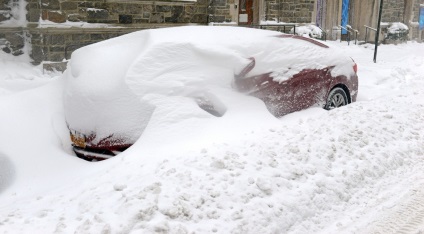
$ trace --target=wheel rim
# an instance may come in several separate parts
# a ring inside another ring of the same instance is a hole
[[[340,107],[346,105],[346,101],[342,94],[338,93],[336,94],[331,98],[330,109],[332,109]]]

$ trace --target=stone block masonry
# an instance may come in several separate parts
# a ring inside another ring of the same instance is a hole
[[[70,59],[73,52],[79,48],[91,44],[112,38],[136,31],[151,28],[168,26],[168,27],[180,25],[176,24],[169,25],[165,24],[155,25],[150,24],[144,27],[118,28],[32,28],[28,29],[28,33],[31,35],[30,40],[32,50],[30,55],[33,60],[33,64],[39,64],[44,61],[59,62]]]
[[[25,52],[23,51],[25,44],[26,32],[23,31],[22,28],[4,28],[0,30],[0,37],[1,41],[0,45],[0,49],[4,52],[12,54],[16,56],[23,54]]]
[[[314,8],[315,0],[265,0],[265,12],[266,20],[277,20],[278,22],[295,23],[310,23],[312,19],[312,15]]]
[[[27,18],[29,22],[37,23],[39,19],[46,20],[56,23],[62,23],[67,21],[74,22],[102,23],[111,24],[132,24],[155,23],[195,23],[206,24],[208,20],[207,15],[208,0],[199,0],[196,2],[172,1],[106,1],[102,0],[86,1],[79,1],[67,0],[63,1],[55,0],[28,0],[27,11],[28,11]]]
[[[404,1],[394,0],[388,0],[384,1],[382,18],[382,22],[403,22],[404,20],[404,9],[405,5]]]
[[[11,15],[10,16],[11,10],[11,9],[9,5],[9,1],[7,0],[0,0],[0,22],[2,22],[10,19]]]
[[[131,30],[125,29],[94,29],[92,28],[88,30],[80,29],[52,28],[45,29],[30,29],[32,50],[30,55],[34,64],[38,64],[44,61],[59,62],[65,60],[70,59],[72,52],[84,46],[98,42],[107,39],[122,35],[137,30],[135,29]]]

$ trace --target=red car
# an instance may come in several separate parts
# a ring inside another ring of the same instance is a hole
[[[181,97],[191,99],[197,104],[198,111],[202,109],[214,116],[221,117],[225,115],[226,107],[213,92],[213,86],[244,93],[261,99],[273,115],[278,117],[313,106],[320,106],[328,110],[346,105],[357,100],[358,87],[357,66],[351,58],[347,57],[340,51],[313,39],[270,31],[232,27],[182,27],[168,29],[146,30],[116,38],[82,48],[74,52],[65,75],[67,81],[65,87],[65,115],[76,155],[81,158],[89,160],[102,160],[112,157],[126,149],[136,142],[155,115],[158,102],[153,100],[158,97]],[[203,93],[212,93],[209,97]]]

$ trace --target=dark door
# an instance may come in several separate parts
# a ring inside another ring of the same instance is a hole
[[[239,5],[239,24],[244,25],[251,25],[253,21],[253,0],[240,0]]]

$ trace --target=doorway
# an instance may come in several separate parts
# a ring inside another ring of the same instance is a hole
[[[239,24],[242,25],[251,25],[253,21],[253,0],[239,0]]]

